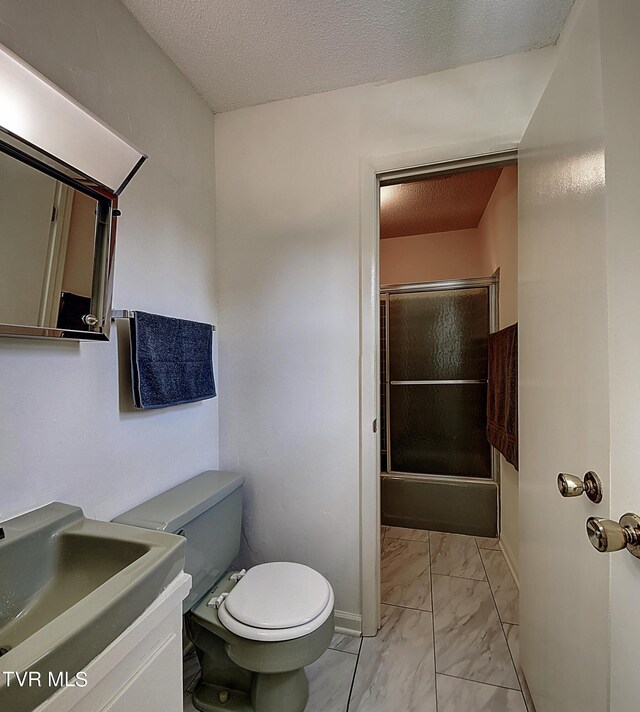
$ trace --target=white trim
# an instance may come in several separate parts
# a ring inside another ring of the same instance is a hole
[[[375,434],[372,426],[374,419],[379,418],[379,239],[378,178],[380,174],[401,171],[426,172],[424,168],[436,163],[477,160],[502,152],[517,150],[519,138],[511,135],[476,142],[453,144],[389,156],[360,159],[360,370],[359,379],[360,401],[360,562],[362,610],[362,635],[374,636],[380,625],[380,466],[379,427]]]
[[[336,610],[334,611],[335,629],[336,633],[360,637],[362,633],[362,616],[359,614]]]
[[[378,271],[379,235],[379,194],[376,165],[372,162],[361,161],[360,171],[361,185],[361,213],[360,258],[361,291],[360,304],[360,521],[360,562],[362,609],[362,635],[374,636],[379,628],[380,614],[380,476],[380,427],[374,434],[372,424],[379,414],[379,391],[378,386],[380,369],[379,358],[379,276]]]
[[[517,563],[512,551],[507,543],[500,537],[499,543],[500,549],[501,549],[518,589],[520,588],[519,583],[519,572]]]
[[[55,212],[55,219],[51,223],[39,312],[38,326],[46,327],[52,324],[57,324],[67,252],[68,237],[69,237],[74,197],[74,189],[57,180],[52,207]]]

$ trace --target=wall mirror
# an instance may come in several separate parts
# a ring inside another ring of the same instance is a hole
[[[110,331],[111,298],[118,196],[147,157],[15,55],[0,45],[0,336],[108,340]]]
[[[81,190],[56,176],[7,152],[0,152],[0,322],[12,335],[55,336],[66,338],[108,338],[106,307],[110,299],[111,272],[113,248],[111,243],[114,199],[87,189]]]

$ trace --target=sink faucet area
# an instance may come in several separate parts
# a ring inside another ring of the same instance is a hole
[[[61,503],[53,503],[3,523],[0,529],[0,594],[0,709],[20,712],[32,710],[56,691],[62,679],[71,679],[112,642],[142,613],[184,568],[184,539],[180,536],[113,523],[86,519],[81,508]],[[31,672],[45,682],[41,685],[17,685],[15,676]]]

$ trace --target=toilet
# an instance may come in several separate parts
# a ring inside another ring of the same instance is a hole
[[[320,573],[305,565],[288,562],[265,563],[236,573],[228,570],[240,550],[243,476],[231,472],[207,471],[161,494],[116,518],[115,522],[179,534],[187,539],[185,571],[192,576],[192,589],[184,604],[186,631],[198,654],[202,675],[192,695],[195,708],[207,712],[303,712],[308,699],[308,683],[303,668],[319,658],[328,647],[334,632],[334,595],[331,585]]]

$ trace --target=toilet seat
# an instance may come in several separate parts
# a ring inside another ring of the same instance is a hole
[[[287,562],[277,562],[256,566],[249,570],[219,605],[218,618],[225,628],[239,636],[250,640],[267,641],[277,641],[292,640],[309,634],[321,626],[333,612],[334,594],[329,583],[320,573],[304,565]]]

